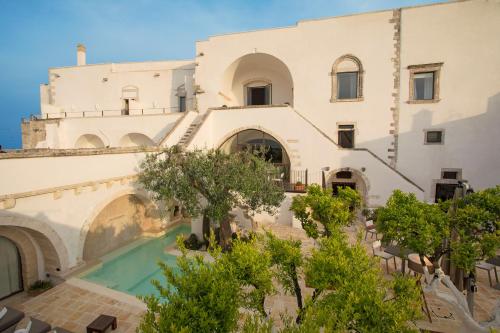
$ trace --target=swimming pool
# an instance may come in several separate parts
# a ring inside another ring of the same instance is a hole
[[[79,278],[113,289],[137,296],[142,296],[152,294],[160,295],[151,283],[152,278],[158,280],[164,284],[166,280],[157,264],[159,260],[165,262],[170,266],[176,268],[176,256],[165,253],[165,248],[175,243],[177,235],[182,234],[188,234],[192,231],[190,225],[182,225],[173,229],[163,236],[158,238],[148,239],[141,239],[135,242],[130,250],[120,249],[109,254],[102,258],[102,266],[83,275]]]

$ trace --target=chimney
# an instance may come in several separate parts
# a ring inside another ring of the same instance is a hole
[[[78,44],[77,47],[77,65],[79,66],[86,65],[86,47],[82,44]]]

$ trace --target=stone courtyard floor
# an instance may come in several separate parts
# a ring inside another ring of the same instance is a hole
[[[22,294],[12,297],[5,302],[0,302],[0,305],[7,304],[25,312],[26,317],[17,328],[25,327],[29,315],[45,321],[54,327],[59,326],[76,333],[85,332],[86,326],[100,314],[115,315],[118,319],[118,328],[115,332],[135,332],[145,308],[142,303],[130,296],[101,287],[95,287],[78,279],[71,279],[34,298],[30,298]],[[440,332],[456,332],[461,324],[449,309],[437,299],[427,298],[431,314],[432,323],[425,319],[418,322],[418,327]],[[488,315],[494,306],[496,301],[500,299],[500,291],[489,287],[487,274],[483,271],[478,271],[478,292],[476,296],[475,318],[481,321],[489,319]],[[295,297],[280,293],[267,298],[265,306],[271,311],[271,315],[279,324],[280,320],[279,313],[287,312],[291,315],[295,314],[296,308]],[[315,242],[308,238],[303,230],[281,225],[268,225],[266,229],[273,231],[278,237],[300,239],[303,243],[303,252],[309,252]],[[361,224],[356,227],[350,227],[347,231],[351,241],[355,242],[357,231],[362,228]],[[364,242],[368,253],[372,254],[371,247],[372,239]],[[394,267],[391,263],[389,273],[384,276],[391,278],[390,274],[394,272]],[[385,274],[385,263],[381,263],[381,268]],[[312,292],[303,286],[306,295]],[[399,271],[401,262],[397,261]]]

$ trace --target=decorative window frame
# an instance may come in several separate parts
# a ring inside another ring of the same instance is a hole
[[[441,128],[431,128],[429,129],[424,129],[424,145],[444,145],[445,141],[445,129]],[[434,131],[439,131],[442,133],[441,138],[441,142],[428,142],[427,139],[427,134],[428,132],[432,132]]]
[[[331,96],[330,103],[341,102],[358,102],[364,100],[363,95],[363,86],[364,72],[363,67],[361,62],[358,58],[351,54],[345,54],[337,59],[332,66],[332,70],[329,75],[330,75],[332,79],[331,90]],[[357,97],[352,99],[338,99],[337,74],[344,72],[358,72],[357,93]],[[357,70],[346,70],[338,71],[337,68],[344,60],[348,60],[354,62],[357,66]]]
[[[445,180],[445,178],[443,177],[445,172],[456,172],[457,174],[457,178],[455,179],[446,179],[446,180],[450,180],[461,181],[462,179],[462,169],[460,168],[442,168],[441,171],[441,179],[439,180]]]
[[[406,68],[409,70],[409,97],[407,103],[412,104],[423,104],[436,103],[440,101],[439,94],[440,96],[440,75],[441,69],[444,63],[440,62],[441,63],[435,63],[415,65],[411,65]],[[414,78],[415,74],[424,73],[428,72],[433,72],[434,74],[433,99],[423,100],[416,100],[414,94]]]

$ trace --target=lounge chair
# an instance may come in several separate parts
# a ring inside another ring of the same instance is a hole
[[[9,307],[5,307],[5,308],[0,309],[1,312],[4,312],[4,314],[0,319],[0,333],[10,333],[14,332],[16,326],[24,317],[24,313],[15,309]]]
[[[50,325],[45,322],[42,321],[31,317],[30,321],[25,329],[19,329],[14,332],[16,333],[48,333],[52,329]]]

